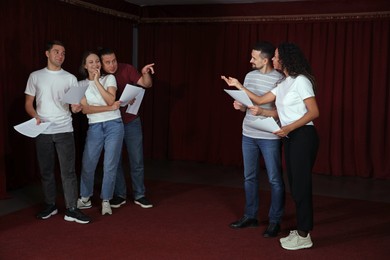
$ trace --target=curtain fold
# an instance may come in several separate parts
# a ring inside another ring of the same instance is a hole
[[[100,46],[113,47],[116,51],[120,62],[132,62],[133,27],[138,21],[139,43],[139,67],[152,62],[156,62],[153,88],[147,90],[140,112],[143,120],[145,157],[172,160],[186,160],[231,165],[241,165],[241,126],[243,114],[232,108],[233,100],[222,90],[227,87],[219,76],[224,75],[237,77],[241,82],[251,67],[249,63],[252,45],[259,40],[267,40],[277,44],[283,41],[296,42],[303,50],[311,63],[318,83],[317,94],[321,115],[315,122],[321,138],[320,149],[314,172],[336,176],[357,176],[390,179],[390,144],[389,133],[390,111],[389,52],[390,22],[388,8],[379,13],[378,6],[386,6],[387,2],[378,0],[379,4],[367,3],[368,9],[362,4],[355,8],[356,13],[350,16],[327,14],[327,9],[320,15],[298,15],[300,8],[291,10],[292,17],[287,15],[277,16],[277,8],[269,5],[272,17],[223,17],[226,13],[233,14],[249,8],[230,6],[213,18],[211,8],[199,18],[174,17],[153,19],[153,11],[169,14],[170,10],[142,9],[144,15],[137,21],[138,7],[127,16],[106,6],[102,9],[94,9],[78,0],[40,0],[36,1],[2,0],[0,4],[0,26],[2,33],[0,44],[0,100],[1,104],[0,123],[2,133],[0,139],[0,198],[4,198],[7,190],[19,187],[38,178],[38,167],[36,163],[34,141],[15,132],[13,126],[28,119],[24,106],[24,90],[29,73],[45,66],[44,43],[52,38],[65,41],[67,54],[63,68],[77,75],[82,51]],[[87,126],[85,116],[78,114],[74,116],[75,135],[77,146],[78,170]],[[254,8],[246,15],[253,15],[258,13]],[[340,5],[335,0],[331,10]],[[344,0],[343,5],[345,10],[349,5]],[[363,10],[372,14],[360,14]]]

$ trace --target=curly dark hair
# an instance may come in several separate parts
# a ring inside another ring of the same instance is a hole
[[[307,77],[313,85],[313,89],[315,90],[316,83],[312,71],[311,67],[300,48],[296,44],[292,43],[281,43],[278,47],[279,59],[282,69],[282,71],[286,70],[290,76],[294,78],[299,75],[303,75]]]

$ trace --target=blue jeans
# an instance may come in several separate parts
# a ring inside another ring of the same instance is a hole
[[[118,164],[121,155],[124,131],[123,124],[121,118],[99,123],[90,124],[88,130],[82,160],[82,168],[80,184],[80,192],[82,197],[91,197],[93,194],[95,171],[100,158],[101,153],[104,147],[103,178],[101,192],[101,199],[106,200],[112,199],[113,195]]]
[[[245,211],[245,216],[249,218],[257,218],[259,206],[259,158],[261,153],[263,156],[267,172],[269,182],[271,186],[271,200],[269,212],[269,223],[280,223],[284,211],[285,191],[281,168],[281,141],[278,139],[271,140],[265,139],[257,139],[243,136],[242,141],[242,145],[244,165],[244,184],[246,200]]]
[[[139,117],[130,122],[125,124],[124,125],[125,132],[124,137],[124,142],[126,146],[128,157],[130,164],[130,173],[132,184],[133,196],[135,200],[145,196],[144,175],[143,147],[143,141],[142,126],[141,121]],[[116,178],[115,189],[114,194],[119,197],[126,198],[127,194],[126,185],[126,181],[124,176],[124,172],[121,159],[118,166],[118,172]]]
[[[66,132],[68,133],[48,134],[41,134],[36,137],[36,142],[37,156],[40,168],[41,178],[45,202],[47,204],[55,204],[56,200],[57,192],[55,176],[55,164],[56,160],[55,157],[57,153],[60,166],[61,176],[66,208],[76,207],[78,190],[77,177],[75,170],[75,146],[73,132]]]

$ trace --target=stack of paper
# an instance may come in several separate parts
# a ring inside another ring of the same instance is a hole
[[[88,84],[81,84],[79,83],[77,87],[71,87],[65,94],[61,100],[63,102],[69,104],[80,104],[81,99],[83,98],[88,87]],[[85,81],[80,81],[83,82]]]
[[[51,123],[49,122],[43,122],[38,125],[36,123],[36,119],[34,118],[31,119],[23,123],[14,126],[14,129],[20,133],[26,136],[34,138],[46,130],[47,128]]]
[[[132,114],[137,115],[140,106],[142,102],[142,101],[145,91],[143,88],[128,84],[127,84],[119,100],[120,102],[121,100],[121,106],[123,107],[127,105],[128,105],[126,112]],[[136,100],[131,104],[128,103],[132,100]]]
[[[263,119],[261,118],[257,118],[256,120],[247,122],[248,126],[252,127],[256,129],[273,133],[276,131],[280,130],[280,126],[278,125],[273,117],[268,117]]]
[[[228,94],[234,99],[238,101],[242,104],[248,107],[253,106],[254,106],[252,102],[248,96],[245,91],[239,90],[230,90],[224,89],[224,91]]]

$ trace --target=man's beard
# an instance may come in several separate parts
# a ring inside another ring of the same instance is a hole
[[[257,67],[256,64],[252,64],[252,68],[258,70],[260,70],[264,67],[263,66]]]

